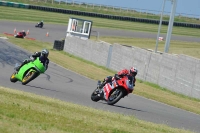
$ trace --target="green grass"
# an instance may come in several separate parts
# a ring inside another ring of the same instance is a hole
[[[37,95],[8,88],[0,87],[0,103],[1,107],[0,114],[0,132],[3,133],[23,133],[21,132],[30,133],[90,133],[88,132],[95,133],[147,133],[151,132],[156,133],[189,133],[189,131],[178,129],[172,128],[162,124],[155,124],[148,122],[142,121],[137,119],[133,116],[129,116],[100,110],[95,109],[84,106],[73,104],[68,102],[64,102],[59,100]]]
[[[156,15],[151,13],[144,13],[136,11],[132,11],[125,9],[127,10],[117,9],[115,7],[114,11],[112,7],[109,8],[104,6],[101,6],[101,8],[98,6],[89,5],[83,4],[81,5],[69,3],[67,4],[63,2],[62,1],[59,5],[59,2],[54,1],[53,5],[52,2],[52,0],[46,0],[46,2],[45,4],[45,0],[39,0],[41,1],[35,0],[36,1],[24,0],[8,0],[11,1],[16,2],[29,4],[43,6],[47,6],[51,7],[60,8],[71,10],[77,10],[81,11],[92,12],[104,14],[108,14],[122,16],[127,16],[139,18],[155,19],[160,20],[160,15]],[[199,20],[195,18],[191,18],[182,16],[175,16],[175,20],[176,22],[180,22],[195,23],[200,24],[200,22]],[[169,16],[164,14],[163,19],[164,20],[168,21],[169,20]],[[160,11],[156,13],[159,14],[160,12]]]
[[[50,54],[49,56],[50,60],[68,69],[78,73],[87,77],[91,79],[97,80],[101,80],[105,78],[105,77],[109,75],[113,75],[117,72],[110,70],[109,70],[102,66],[99,66],[95,64],[72,55],[64,52],[62,51],[58,51],[51,49],[53,48],[52,44],[38,41],[33,41],[25,39],[24,40],[20,39],[15,39],[14,37],[8,36],[9,40],[8,41],[21,47],[27,50],[32,52],[39,51],[44,48],[50,49]],[[184,96],[167,90],[154,84],[153,84],[139,80],[137,80],[135,88],[135,90],[133,93],[144,97],[165,103],[169,105],[173,106],[186,110],[199,114],[200,114],[200,110],[199,106],[200,102],[200,99],[197,99]]]
[[[107,112],[103,112],[93,109],[59,101],[57,100],[37,96],[23,92],[14,91],[7,88],[0,88],[0,101],[1,107],[6,110],[0,110],[0,132],[78,132],[110,132],[114,133],[131,132],[174,132],[185,132],[183,131],[170,128],[160,125],[155,125],[151,123],[142,122],[142,124],[132,116],[124,116]],[[110,70],[103,67],[69,54],[64,52],[58,51],[52,49],[52,44],[38,41],[16,39],[13,37],[8,37],[10,42],[15,44],[31,52],[39,51],[44,48],[50,49],[50,60],[66,68],[92,79],[97,80],[102,79],[109,75],[114,75],[115,71]],[[137,80],[134,93],[141,96],[168,104],[169,105],[200,114],[200,100],[184,96],[170,91],[157,85],[139,80]],[[10,8],[0,7],[0,19],[7,20],[37,22],[43,18],[39,16],[45,16],[45,22],[61,24],[67,24],[69,15],[64,14],[52,13],[28,10],[23,10],[15,8]],[[111,37],[102,37],[99,39],[112,43],[119,43],[128,45],[139,46],[143,48],[150,48],[154,49],[155,43],[155,39],[146,39]],[[111,25],[111,28],[123,28],[123,26],[129,29],[128,26],[122,24],[128,24],[133,27],[133,23],[126,22],[92,18],[87,17],[89,20],[94,19],[94,26],[99,27],[110,27],[105,24]],[[185,44],[179,41],[174,41],[173,48],[181,52],[185,51],[184,54],[193,54],[198,57],[198,43],[189,43]],[[154,25],[146,25],[146,26],[140,23],[134,23],[137,26],[141,26],[140,28],[147,31],[145,28],[150,28]],[[188,35],[191,31],[197,33],[189,28],[183,28]],[[13,14],[18,10],[22,15],[17,17]],[[160,41],[159,46],[159,50],[161,51],[164,43]],[[116,23],[117,27],[113,26],[110,22]],[[110,128],[109,123],[116,126]],[[102,117],[98,117],[100,113]],[[181,49],[182,46],[185,49]],[[172,50],[170,46],[170,51]],[[48,102],[52,101],[52,103]],[[125,123],[125,125],[121,124]]]
[[[0,20],[6,20],[23,21],[34,22],[34,23],[39,21],[44,20],[44,23],[53,23],[67,25],[68,23],[69,17],[75,17],[93,21],[93,27],[109,28],[116,29],[120,29],[133,31],[150,32],[157,33],[158,29],[158,25],[154,24],[141,23],[137,22],[120,21],[116,20],[104,19],[100,18],[88,17],[72,15],[64,14],[60,13],[56,13],[41,11],[25,9],[6,7],[0,6]],[[194,36],[199,37],[200,33],[199,29],[192,28],[178,27],[173,27],[173,34],[177,35]],[[167,33],[167,28],[169,28],[165,25],[163,25],[161,29],[161,33]],[[21,15],[16,15],[16,11],[19,14]]]

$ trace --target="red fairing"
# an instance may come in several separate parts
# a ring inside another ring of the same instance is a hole
[[[125,76],[119,80],[117,80],[117,81],[118,86],[120,86],[124,88],[128,93],[131,93],[132,91],[131,87],[130,89],[127,83],[128,81],[129,83],[129,80],[127,76]]]
[[[104,87],[103,91],[104,89],[104,94],[106,101],[108,99],[110,91],[113,89],[111,85],[108,83],[104,86]]]
[[[19,37],[23,37],[23,33],[22,32],[18,32],[17,34]]]
[[[132,93],[133,89],[131,88],[134,86],[129,87],[127,83],[129,82],[129,80],[127,76],[124,76],[124,77],[118,80],[115,80],[115,78],[112,82],[112,84],[108,83],[105,85],[103,89],[105,98],[107,101],[110,95],[111,91],[111,90],[116,88],[119,87],[123,88],[126,92],[127,90],[127,94]]]
[[[18,32],[17,34],[19,35],[23,35],[22,32]]]

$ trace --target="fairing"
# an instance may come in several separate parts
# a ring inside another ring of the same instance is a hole
[[[42,63],[40,61],[38,57],[34,62],[30,62],[22,66],[18,72],[15,76],[18,80],[22,81],[22,80],[25,75],[24,75],[27,70],[32,71],[38,71],[40,73],[44,73],[46,70]]]

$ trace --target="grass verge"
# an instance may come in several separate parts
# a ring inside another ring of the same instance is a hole
[[[52,49],[53,47],[50,43],[46,43],[38,41],[33,41],[24,39],[17,39],[13,37],[9,36],[8,35],[9,40],[8,41],[21,47],[31,52],[39,51],[44,48],[50,49],[50,54],[49,56],[50,60],[66,68],[85,76],[91,79],[97,80],[102,79],[109,75],[114,75],[115,72],[111,70],[106,69],[105,67],[99,66],[95,64],[77,57],[62,51],[57,51]],[[137,80],[135,89],[134,94],[135,94],[151,99],[167,104],[173,106],[189,111],[199,114],[200,114],[200,99],[197,99],[188,97],[175,93],[168,91],[165,89],[154,84],[153,84],[139,80]]]
[[[158,133],[189,133],[189,131],[179,129],[171,128],[165,125],[158,124],[154,124],[149,122],[142,121],[137,119],[132,116],[127,116],[115,113],[107,112],[99,110],[62,101],[42,96],[40,96],[30,93],[15,90],[7,88],[0,87],[0,102],[1,106],[0,115],[0,132],[5,133],[23,133],[21,132],[34,133],[34,132],[41,133],[88,133],[90,132],[95,133],[130,133],[135,132],[140,133],[147,133],[151,132]]]

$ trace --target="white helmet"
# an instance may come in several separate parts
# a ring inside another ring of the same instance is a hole
[[[130,74],[133,74],[135,77],[137,75],[138,71],[135,67],[131,67],[130,70]]]
[[[50,52],[46,49],[44,49],[41,51],[41,55],[45,57],[48,57],[49,53]]]

